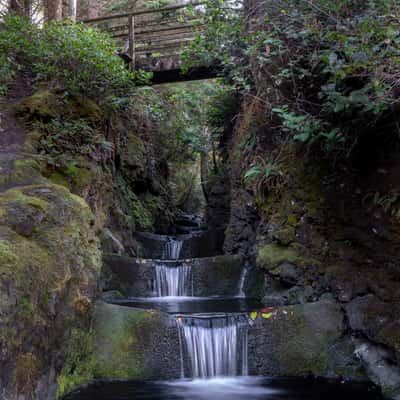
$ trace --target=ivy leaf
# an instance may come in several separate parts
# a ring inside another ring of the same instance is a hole
[[[256,320],[258,316],[258,312],[256,311],[250,313],[250,318],[254,321]]]
[[[273,313],[262,313],[261,316],[262,314],[262,318],[267,319],[271,318],[273,315]]]

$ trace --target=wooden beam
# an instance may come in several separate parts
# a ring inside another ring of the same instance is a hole
[[[220,69],[215,67],[198,67],[200,68],[195,68],[186,73],[182,73],[180,69],[169,70],[165,71],[154,71],[152,80],[152,84],[156,85],[161,84],[169,83],[190,81],[211,79],[216,78],[220,75]]]
[[[89,23],[105,21],[109,20],[122,18],[132,16],[137,16],[141,15],[161,13],[165,12],[174,11],[192,6],[193,7],[206,4],[205,2],[190,2],[183,5],[179,5],[163,7],[158,9],[145,9],[130,13],[118,14],[90,19],[85,19],[80,22]]]
[[[151,37],[141,38],[136,41],[137,44],[141,45],[145,44],[146,45],[151,45],[156,44],[167,43],[165,44],[171,43],[171,44],[178,40],[193,39],[197,36],[194,32],[184,32],[182,33],[178,33],[167,36],[163,36]],[[136,46],[136,48],[140,49],[140,46]]]
[[[180,42],[176,42],[162,46],[156,47],[152,47],[144,48],[146,47],[137,48],[135,52],[138,55],[157,52],[160,52],[171,49],[179,49],[183,46],[190,44],[195,38],[191,39],[184,40]]]

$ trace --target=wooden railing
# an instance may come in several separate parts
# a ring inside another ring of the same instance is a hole
[[[165,57],[172,57],[178,55],[183,46],[187,45],[194,40],[197,34],[202,32],[204,27],[201,23],[200,15],[204,2],[191,2],[183,5],[177,5],[165,7],[157,9],[146,9],[140,10],[130,13],[111,15],[82,21],[85,23],[97,26],[98,28],[108,32],[115,38],[121,49],[120,55],[128,62],[133,70],[152,59],[154,65],[154,59]]]

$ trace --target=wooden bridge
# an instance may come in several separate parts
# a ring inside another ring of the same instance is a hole
[[[214,78],[218,72],[218,67],[201,66],[184,73],[182,71],[181,51],[200,35],[205,30],[201,22],[201,14],[204,10],[202,3],[193,2],[182,5],[177,5],[154,9],[148,9],[140,10],[130,13],[107,16],[83,21],[109,33],[116,39],[122,57],[133,71],[141,69],[153,73],[153,84]]]

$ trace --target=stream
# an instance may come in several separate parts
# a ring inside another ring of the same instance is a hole
[[[194,266],[197,260],[180,258],[185,247],[185,237],[159,237],[163,244],[161,249],[159,245],[154,259],[146,260],[143,268],[152,268],[152,282],[145,296],[120,299],[108,299],[109,303],[125,307],[148,310],[159,310],[169,315],[176,323],[176,329],[179,339],[180,379],[161,381],[97,381],[66,396],[64,400],[126,400],[136,399],[235,400],[252,399],[269,400],[328,400],[332,399],[349,400],[358,399],[369,400],[382,399],[379,391],[369,385],[310,379],[301,379],[258,377],[249,375],[249,333],[252,323],[249,317],[249,311],[263,307],[259,299],[246,297],[246,286],[251,273],[247,268],[242,268],[237,275],[237,282],[234,293],[217,293],[207,296],[196,296],[197,292],[204,292],[196,286],[203,281],[196,278]],[[202,265],[207,263],[208,258],[200,259]]]

